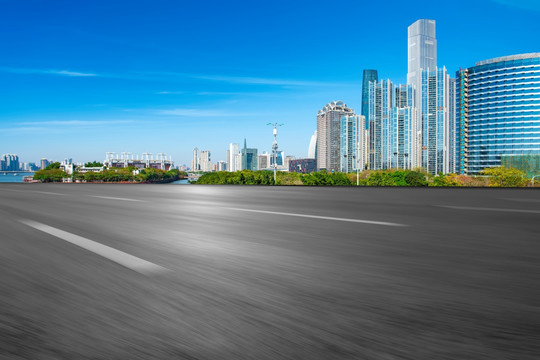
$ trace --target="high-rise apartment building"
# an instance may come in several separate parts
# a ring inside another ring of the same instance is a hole
[[[389,136],[388,138],[389,122],[391,109],[394,105],[394,88],[391,80],[382,80],[369,83],[369,127],[370,149],[370,156],[369,160],[370,168],[376,170],[384,169],[388,168],[387,159],[388,146]]]
[[[213,171],[213,165],[211,161],[211,155],[210,151],[201,151],[200,154],[200,158],[199,167],[201,171],[208,172]]]
[[[437,69],[421,71],[421,101],[417,111],[420,113],[421,135],[421,166],[427,171],[433,174],[449,172],[450,156],[449,152],[451,139],[449,130],[450,122],[450,118],[454,113],[453,101],[450,101],[450,87],[454,82],[450,80],[445,67]]]
[[[317,165],[319,169],[324,169],[328,171],[340,171],[341,164],[340,137],[341,115],[354,115],[354,110],[347,107],[345,103],[341,101],[335,101],[328,104],[322,109],[318,111],[317,118]]]
[[[460,174],[477,174],[485,168],[500,166],[502,157],[540,154],[540,53],[525,54],[508,56],[477,62],[475,66],[456,72],[457,82],[455,98],[457,115],[456,132],[456,164]]]
[[[241,170],[241,155],[240,158],[240,165],[238,165],[237,157],[239,156],[239,144],[235,143],[230,143],[229,147],[228,156],[228,160],[227,167],[228,171],[233,172],[240,170]]]
[[[19,157],[15,154],[4,154],[0,160],[0,169],[3,171],[19,171],[20,169]]]
[[[200,170],[199,164],[199,160],[198,149],[196,146],[193,151],[192,165],[191,167],[192,171],[196,171]]]
[[[362,103],[361,114],[365,117],[366,121],[366,128],[370,127],[369,126],[369,82],[378,82],[378,75],[377,70],[369,69],[363,69],[362,96]]]
[[[375,170],[396,168],[409,169],[413,168],[417,156],[416,147],[417,140],[416,121],[416,110],[414,106],[414,91],[412,85],[402,85],[394,86],[390,80],[381,80],[383,81],[370,83],[369,111],[370,121],[369,129],[370,135],[370,168]]]
[[[341,117],[341,121],[340,132],[341,130],[340,143],[341,162],[340,171],[343,172],[350,172],[358,170],[363,170],[366,162],[365,156],[365,139],[366,141],[365,132],[365,117],[362,115],[344,115]]]
[[[45,169],[51,162],[45,158],[42,158],[40,162],[41,169]]]

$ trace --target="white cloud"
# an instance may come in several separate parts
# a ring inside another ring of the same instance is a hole
[[[236,113],[230,112],[226,110],[212,109],[196,109],[178,108],[176,109],[164,110],[160,110],[156,111],[157,114],[162,115],[174,116],[191,117],[218,117],[241,116],[248,116],[249,114]]]
[[[518,8],[526,10],[540,11],[540,1],[536,0],[491,0],[497,3],[505,6]]]
[[[19,74],[29,74],[52,75],[56,75],[72,77],[90,77],[99,76],[98,74],[92,73],[87,73],[64,70],[44,69],[17,68],[7,67],[0,67],[0,71],[5,72]]]

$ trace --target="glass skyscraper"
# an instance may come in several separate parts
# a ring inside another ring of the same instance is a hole
[[[479,62],[474,66],[457,72],[456,107],[458,114],[455,137],[459,145],[456,159],[460,174],[477,174],[485,168],[501,165],[501,156],[540,154],[540,53],[531,53],[497,58]]]
[[[369,83],[374,81],[378,81],[378,75],[377,70],[369,69],[364,69],[363,72],[362,95],[362,103],[361,114],[365,117],[366,121],[366,128],[370,127],[369,126],[369,120],[368,122],[369,114]]]

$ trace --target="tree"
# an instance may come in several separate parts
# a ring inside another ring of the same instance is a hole
[[[43,170],[61,169],[60,168],[60,162],[55,162],[50,164],[44,169]]]
[[[509,168],[503,166],[487,168],[481,171],[482,174],[486,175],[490,178],[489,186],[496,187],[521,187],[526,186],[527,180],[523,171],[513,168]]]
[[[39,170],[34,173],[33,177],[35,180],[39,180],[42,182],[61,182],[63,178],[67,177],[67,174],[63,171],[59,169],[53,168],[54,169],[45,170]]]
[[[94,162],[88,162],[84,164],[84,167],[103,167],[103,164],[97,161],[92,161]]]

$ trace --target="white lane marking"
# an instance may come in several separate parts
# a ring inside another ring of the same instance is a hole
[[[51,195],[58,195],[65,196],[66,194],[52,192],[40,191],[31,191],[35,193],[39,193]]]
[[[140,202],[145,202],[142,200],[126,198],[113,197],[105,196],[92,195],[88,195],[88,196],[98,198],[113,200],[125,201]]]
[[[535,213],[540,214],[540,211],[536,210],[511,209],[499,208],[495,208],[475,207],[453,206],[441,205],[437,205],[435,206],[446,208],[461,210],[468,210],[483,211],[504,212],[530,213]]]
[[[31,227],[59,238],[108,259],[132,270],[146,275],[161,272],[168,271],[168,269],[113,248],[80,236],[31,220],[23,220],[18,221]]]
[[[356,219],[322,216],[303,214],[292,213],[280,212],[269,211],[249,209],[235,208],[227,208],[232,210],[248,212],[252,212],[268,214],[280,215],[297,217],[301,217],[318,219],[338,221],[360,223],[364,223],[369,224],[391,226],[407,226],[407,225],[395,223],[387,222],[376,221]]]
[[[529,199],[511,198],[498,198],[501,200],[513,201],[524,202],[540,202],[540,199]]]

